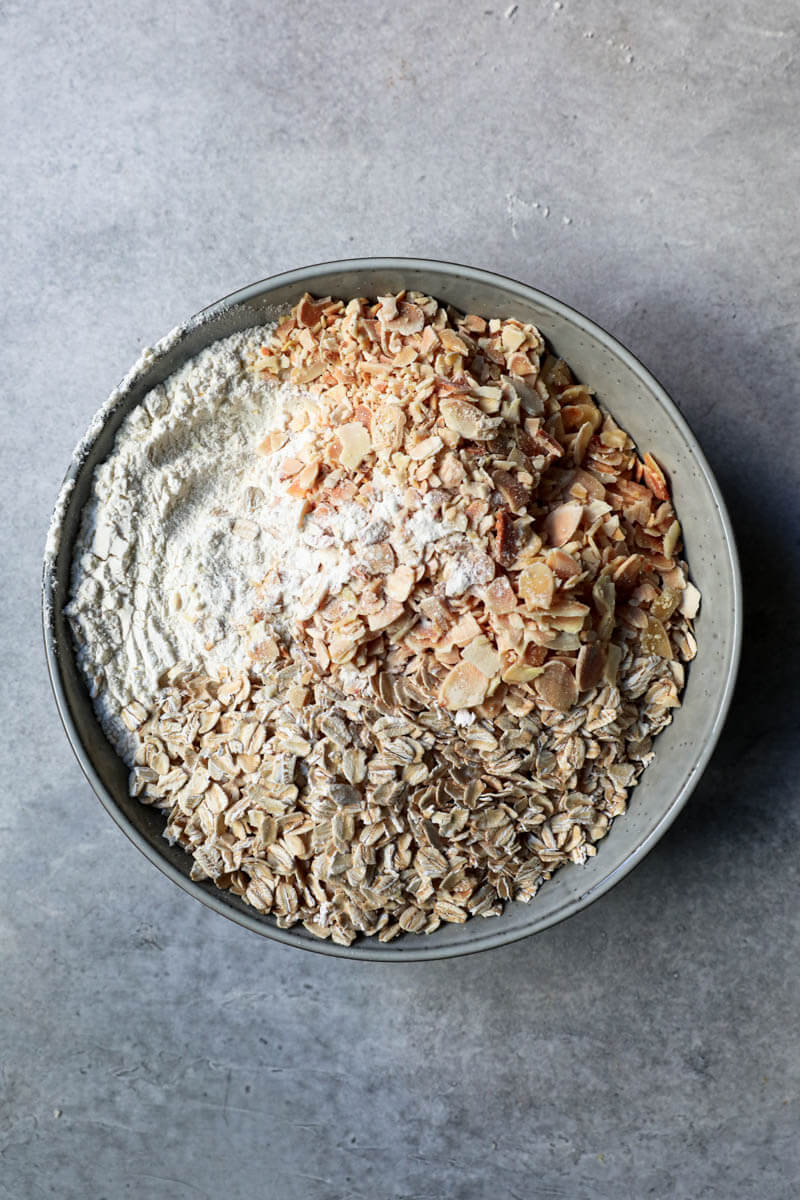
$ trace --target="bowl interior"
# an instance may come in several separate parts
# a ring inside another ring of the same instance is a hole
[[[484,949],[539,931],[590,903],[632,868],[663,833],[686,800],[714,746],[727,710],[738,660],[740,629],[740,594],[736,553],[724,505],[705,459],[682,418],[658,384],[628,352],[594,324],[557,301],[513,281],[467,268],[412,260],[365,260],[325,264],[269,279],[238,292],[197,315],[180,338],[130,383],[82,458],[68,473],[74,485],[63,513],[56,553],[46,561],[44,583],[45,641],[52,681],[61,716],[85,774],[110,814],[145,854],[174,880],[208,905],[254,930],[292,944],[349,957],[404,960],[455,955]],[[67,599],[72,549],[95,466],[107,457],[122,419],[150,390],[211,342],[270,319],[275,309],[293,304],[304,291],[344,297],[382,294],[403,289],[418,289],[468,312],[532,321],[635,440],[640,451],[652,450],[669,474],[691,573],[704,598],[696,626],[699,653],[690,667],[683,705],[658,739],[656,756],[632,794],[631,806],[583,867],[568,866],[558,871],[529,905],[509,904],[502,916],[443,928],[424,938],[406,935],[387,945],[363,937],[347,948],[319,941],[300,926],[284,931],[228,893],[189,879],[190,857],[162,837],[165,816],[127,796],[127,771],[103,735],[73,656],[71,636],[62,610]]]

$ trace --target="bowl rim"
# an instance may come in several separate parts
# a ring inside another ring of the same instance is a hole
[[[448,261],[410,257],[367,257],[326,261],[268,276],[231,292],[198,311],[180,326],[178,341],[225,310],[259,297],[266,288],[313,283],[314,279],[337,268],[343,271],[427,270],[510,289],[531,302],[542,304],[600,342],[633,372],[664,408],[687,442],[718,509],[732,585],[731,652],[710,733],[682,785],[651,831],[618,867],[538,921],[533,917],[527,928],[489,930],[478,934],[471,921],[469,937],[451,945],[426,947],[422,937],[401,946],[359,937],[351,946],[341,946],[327,939],[300,940],[292,928],[282,929],[230,904],[221,890],[209,890],[180,872],[127,818],[100,777],[78,733],[62,677],[58,643],[52,618],[56,563],[61,547],[61,527],[68,504],[67,489],[74,483],[109,414],[83,438],[81,458],[72,461],[61,484],[50,527],[42,581],[42,622],[46,664],[59,717],[83,775],[101,803],[123,833],[162,873],[205,906],[259,935],[306,951],[331,957],[384,962],[416,962],[458,957],[493,949],[539,933],[587,908],[633,870],[653,848],[683,809],[713,754],[728,715],[734,691],[742,648],[742,579],[736,541],[725,501],[709,464],[686,419],[659,381],[627,347],[596,322],[556,297],[503,274]],[[126,376],[117,389],[121,398],[138,376]],[[157,345],[149,367],[161,356]]]

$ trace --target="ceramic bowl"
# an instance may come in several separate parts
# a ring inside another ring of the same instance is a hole
[[[257,933],[294,946],[343,957],[393,961],[441,958],[480,951],[537,933],[586,907],[624,877],[654,846],[687,801],[715,747],[731,698],[739,656],[741,629],[741,588],[734,538],[721,494],[699,445],[679,411],[656,380],[628,350],[589,319],[555,299],[521,283],[488,272],[452,264],[413,259],[362,259],[316,265],[271,277],[236,292],[199,313],[140,370],[127,377],[114,399],[85,437],[67,475],[51,531],[45,563],[43,601],[45,647],[55,698],[67,734],[85,775],[105,808],[134,844],[175,883],[219,913]],[[67,596],[72,549],[95,467],[110,453],[120,422],[145,395],[211,342],[268,320],[272,311],[292,304],[305,292],[346,298],[395,292],[401,289],[419,289],[463,311],[533,322],[643,450],[653,450],[669,475],[692,576],[704,597],[696,626],[698,652],[689,669],[683,702],[669,727],[657,738],[655,758],[633,792],[630,806],[585,865],[562,867],[529,904],[509,903],[501,916],[444,926],[429,936],[404,935],[388,944],[361,937],[349,948],[318,940],[300,925],[285,931],[229,893],[189,878],[191,857],[162,838],[165,816],[127,796],[127,770],[104,737],[74,658],[70,632],[63,611]]]

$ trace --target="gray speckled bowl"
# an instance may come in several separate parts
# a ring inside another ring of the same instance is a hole
[[[295,946],[344,957],[399,961],[454,956],[501,945],[547,928],[593,902],[631,870],[655,844],[685,804],[715,746],[729,705],[739,659],[741,632],[741,584],[733,534],[717,484],[688,425],[658,383],[627,350],[587,318],[554,299],[520,283],[469,267],[412,259],[362,259],[323,264],[278,275],[230,295],[191,319],[178,339],[158,351],[144,370],[126,379],[116,402],[87,436],[65,482],[72,486],[57,508],[45,563],[43,601],[45,646],[52,684],[60,715],[82,769],[105,808],[134,844],[174,882],[216,911],[258,933]],[[406,935],[387,945],[362,937],[348,949],[316,939],[300,926],[284,931],[231,895],[189,878],[190,857],[162,837],[165,816],[127,796],[127,770],[105,739],[74,661],[69,630],[64,615],[72,548],[95,466],[108,455],[122,419],[150,390],[211,342],[268,319],[268,310],[294,303],[304,291],[343,297],[373,296],[406,288],[421,290],[464,310],[490,316],[511,316],[534,323],[642,448],[653,450],[669,474],[692,575],[704,598],[696,626],[699,652],[689,671],[683,705],[657,741],[657,755],[633,794],[629,812],[618,820],[587,865],[563,867],[529,905],[510,903],[502,916],[446,926],[426,937]]]

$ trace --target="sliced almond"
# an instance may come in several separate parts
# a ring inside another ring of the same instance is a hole
[[[450,398],[440,401],[440,411],[446,426],[468,440],[481,441],[490,440],[501,419],[487,417],[477,406],[464,400]]]
[[[680,611],[683,616],[690,620],[695,618],[699,610],[701,595],[699,591],[691,582],[687,582],[684,590],[681,595],[680,607]]]
[[[458,354],[464,357],[469,356],[469,350],[465,342],[456,334],[451,330],[445,328],[439,331],[439,338],[444,349],[449,353]]]
[[[613,576],[613,580],[616,585],[623,588],[631,588],[635,586],[640,575],[643,561],[642,555],[635,553],[627,557],[615,570]]]
[[[500,672],[502,665],[502,658],[486,637],[482,636],[475,639],[462,649],[462,658],[477,667],[485,675],[490,678]]]
[[[547,563],[556,576],[563,580],[567,580],[581,573],[581,566],[571,555],[564,551],[556,549],[549,552],[547,556]]]
[[[518,350],[525,340],[526,336],[525,331],[513,324],[507,323],[502,330],[501,338],[503,346],[507,352],[512,353]]]
[[[372,448],[372,443],[370,435],[365,426],[356,420],[345,424],[338,428],[337,435],[341,448],[339,459],[341,466],[348,470],[355,470]]]
[[[305,466],[301,472],[293,477],[292,481],[288,489],[288,494],[296,498],[302,498],[313,488],[320,470],[320,465],[317,461]]]
[[[444,446],[441,438],[437,436],[430,436],[417,443],[408,450],[409,457],[413,460],[420,461],[431,458]]]
[[[300,460],[292,457],[284,459],[278,470],[278,479],[282,481],[297,475],[303,468],[305,464]]]
[[[485,699],[490,679],[477,667],[468,661],[461,661],[451,670],[442,683],[439,692],[439,701],[446,708],[452,711],[476,707]]]
[[[424,323],[424,315],[421,308],[412,303],[401,301],[397,306],[397,315],[388,320],[384,321],[385,328],[393,332],[397,332],[405,336],[422,331]]]
[[[402,368],[407,366],[414,362],[417,357],[417,349],[411,345],[406,345],[396,354],[393,360],[393,366],[396,368]]]
[[[606,653],[598,643],[591,643],[582,646],[577,658],[576,669],[576,679],[578,690],[583,691],[596,687],[602,679],[606,664]]]
[[[681,534],[681,529],[680,525],[677,521],[673,521],[669,527],[664,537],[663,550],[665,558],[672,559],[677,548]]]
[[[527,506],[531,499],[531,489],[520,481],[518,476],[506,470],[501,469],[494,472],[493,483],[512,513],[518,515],[525,512]]]
[[[316,325],[320,319],[323,312],[329,301],[325,300],[315,302],[311,296],[306,293],[302,298],[295,310],[297,322],[302,326],[308,327],[312,327]]]
[[[650,453],[646,453],[643,457],[644,479],[647,486],[654,496],[662,501],[669,500],[669,492],[665,476],[660,466]]]
[[[657,655],[670,661],[673,656],[670,642],[663,625],[660,620],[652,616],[648,619],[646,628],[641,635],[641,646],[645,653]]]
[[[499,576],[487,587],[485,595],[485,602],[488,609],[492,612],[500,614],[514,611],[517,605],[516,597],[507,576]]]
[[[376,632],[386,628],[400,618],[404,612],[403,604],[393,600],[389,600],[383,608],[376,613],[370,614],[367,619],[370,630]]]
[[[590,422],[585,422],[580,428],[572,444],[572,456],[576,466],[580,466],[584,458],[593,434],[593,430]]]
[[[386,594],[390,599],[402,604],[410,594],[415,582],[415,574],[412,568],[406,565],[401,565],[395,569],[386,581],[385,588]]]
[[[530,607],[541,609],[549,609],[552,603],[555,589],[555,582],[553,574],[549,567],[543,562],[537,562],[521,572],[518,585],[519,591],[525,602]]]
[[[579,504],[570,502],[558,506],[547,515],[544,522],[544,532],[551,545],[559,547],[570,541],[580,524],[583,513],[583,507]]]
[[[547,664],[543,672],[537,679],[535,685],[536,691],[548,705],[560,712],[567,712],[576,704],[578,697],[578,688],[574,674],[563,662],[556,660]]]

